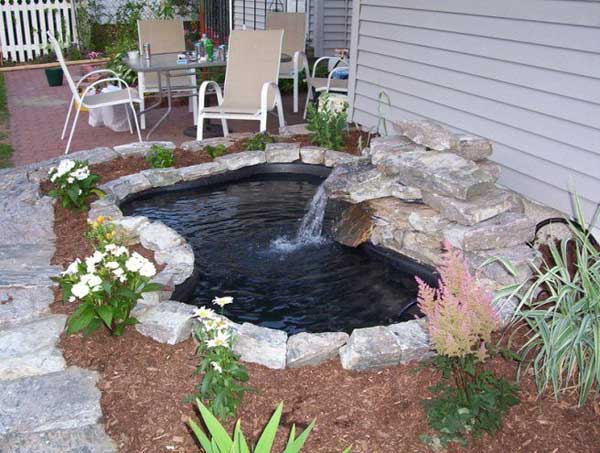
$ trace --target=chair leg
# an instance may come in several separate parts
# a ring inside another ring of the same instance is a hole
[[[140,129],[140,125],[139,125],[136,111],[133,102],[130,102],[130,106],[131,108],[134,121],[138,137],[139,141],[139,143],[142,143],[143,141],[141,135]]]
[[[226,119],[224,118],[221,119],[221,120],[224,137],[227,137],[229,134],[228,124]]]
[[[202,141],[203,139],[203,133],[204,119],[204,115],[200,114],[198,115],[197,124],[197,129],[196,140],[198,141]]]
[[[279,128],[280,130],[286,126],[286,124],[284,116],[283,104],[281,99],[280,97],[276,105],[277,109],[279,124]]]
[[[68,124],[72,110],[75,100],[74,96],[72,96],[67,115],[65,121],[63,129],[61,136],[61,140],[64,140]]]
[[[79,109],[76,109],[76,111],[74,119],[69,136],[67,144],[65,151],[65,155],[69,153],[70,148],[72,140],[76,126],[78,119],[80,111]]]
[[[307,116],[307,112],[309,104],[312,98],[312,88],[309,84],[307,95],[305,107],[303,115],[303,117],[305,120]]]
[[[141,114],[139,119],[140,127],[143,130],[147,129],[146,128],[146,116],[145,114]],[[140,96],[141,101],[140,104],[140,111],[143,111],[145,108],[145,100],[143,96]]]
[[[262,112],[260,118],[260,133],[263,133],[267,131],[267,112]]]
[[[293,82],[293,113],[297,113],[299,109],[299,75],[297,71],[294,75]]]
[[[195,101],[194,95],[193,97],[192,95],[189,99],[191,110],[193,113],[194,126],[195,125],[197,125],[198,117],[198,103],[193,101]]]
[[[133,134],[133,131],[131,121],[129,114],[129,112],[126,106],[125,107],[125,111],[128,123],[128,127],[129,127],[130,134]],[[133,112],[133,113],[135,117],[135,109]]]

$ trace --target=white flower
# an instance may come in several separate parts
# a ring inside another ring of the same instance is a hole
[[[72,177],[68,177],[67,180],[68,183],[71,184],[76,180]]]
[[[213,361],[212,360],[211,365],[218,373],[222,373],[222,368],[217,362]]]
[[[72,286],[71,291],[74,296],[80,299],[84,298],[86,296],[90,293],[90,288],[85,284],[81,282],[78,283]]]
[[[219,330],[223,330],[229,328],[229,321],[225,319],[221,318],[215,321],[215,328]]]
[[[221,307],[222,308],[226,305],[233,303],[233,297],[215,297],[212,302],[212,303],[217,305]]]
[[[58,178],[70,172],[76,165],[77,164],[73,161],[68,159],[65,159],[60,162],[57,169],[55,174],[56,178]]]
[[[91,257],[90,257],[93,263],[95,264],[99,263],[104,259],[105,255],[103,252],[96,250],[98,251],[95,251]]]
[[[211,348],[216,347],[222,346],[229,347],[228,341],[229,343],[230,336],[227,332],[219,331],[215,337],[207,341],[207,347]]]
[[[113,275],[121,282],[123,283],[127,281],[127,277],[124,272],[121,268],[120,268],[113,270]]]
[[[118,246],[115,244],[110,244],[106,245],[105,250],[112,255],[118,257],[128,253],[128,251],[126,247],[122,246]]]
[[[75,261],[70,264],[64,272],[62,272],[62,275],[72,275],[77,273],[79,269],[78,267],[81,262],[78,258]]]
[[[212,319],[208,319],[203,321],[204,328],[209,332],[216,329],[217,327],[216,320]]]
[[[142,256],[136,252],[134,252],[130,258],[126,261],[125,266],[128,271],[133,272],[139,272],[144,265],[146,264],[147,260]]]
[[[87,166],[84,166],[72,172],[71,175],[74,178],[81,181],[84,180],[90,176],[90,174],[89,170]]]
[[[102,279],[98,276],[94,274],[86,274],[81,277],[80,282],[85,284],[92,289],[93,292],[97,291],[101,289],[100,286],[102,283]]]
[[[106,267],[110,269],[116,269],[120,268],[120,264],[118,262],[114,261],[110,261],[106,263]]]
[[[72,303],[73,302],[75,302],[76,298],[74,296],[70,296],[72,297],[69,297],[68,301]]]
[[[194,316],[199,318],[202,319],[214,319],[215,317],[215,313],[212,309],[204,307],[201,307],[195,311]]]
[[[141,276],[150,278],[156,274],[156,269],[153,263],[147,260],[146,261],[142,267],[139,272]]]

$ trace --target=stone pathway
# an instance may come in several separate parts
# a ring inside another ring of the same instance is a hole
[[[0,171],[0,453],[17,452],[75,452],[106,453],[118,450],[101,425],[100,391],[96,387],[98,376],[96,372],[67,366],[62,354],[56,345],[65,325],[66,316],[50,314],[49,307],[53,300],[51,276],[57,274],[61,269],[49,263],[55,251],[53,228],[53,207],[51,198],[40,196],[35,167],[23,167]]]

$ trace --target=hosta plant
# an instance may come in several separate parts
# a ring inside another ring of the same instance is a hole
[[[575,194],[574,199],[576,222],[568,221],[572,238],[548,244],[550,258],[540,265],[532,264],[534,273],[532,281],[510,286],[498,293],[497,298],[511,298],[518,302],[513,322],[517,332],[524,332],[527,339],[521,350],[523,358],[522,367],[532,366],[538,390],[541,394],[550,387],[557,399],[565,391],[575,391],[578,395],[578,402],[580,406],[600,394],[600,248],[590,232],[596,224],[600,210],[597,210],[587,228],[583,228],[579,225],[586,225],[585,216],[579,200]],[[504,262],[508,269],[516,275],[516,271],[510,263]]]
[[[108,243],[83,260],[75,259],[60,276],[53,279],[59,283],[62,290],[64,302],[80,303],[68,320],[67,332],[71,334],[81,331],[85,334],[89,334],[103,325],[114,335],[121,335],[127,325],[135,324],[137,320],[129,315],[144,292],[157,291],[162,287],[149,281],[156,273],[155,266],[148,260],[136,252],[130,253],[126,247],[112,243]]]
[[[311,104],[308,109],[307,120],[308,123],[307,128],[310,132],[310,139],[313,144],[329,149],[340,150],[345,146],[344,136],[347,126],[347,104],[337,98],[330,97],[326,93],[320,97],[318,108]]]
[[[283,403],[279,404],[263,431],[254,448],[250,448],[241,428],[241,424],[238,419],[234,429],[233,438],[229,436],[224,428],[210,411],[198,399],[197,404],[208,433],[205,433],[191,418],[188,422],[194,434],[205,453],[271,453],[283,410]],[[297,437],[295,425],[293,425],[283,453],[300,453],[306,441],[315,424],[314,419],[307,428]]]
[[[436,396],[424,402],[430,427],[437,431],[436,435],[422,436],[426,443],[441,446],[454,441],[464,443],[468,433],[477,436],[484,432],[493,433],[500,427],[502,416],[510,406],[517,403],[516,387],[483,368],[483,363],[488,355],[487,343],[491,341],[492,332],[498,327],[498,318],[492,304],[492,296],[479,285],[477,279],[470,273],[461,253],[446,243],[444,261],[439,270],[440,278],[436,289],[417,278],[419,288],[418,301],[420,309],[427,317],[430,339],[439,356],[433,362],[442,373],[442,381],[431,389]]]
[[[150,164],[154,168],[165,168],[172,167],[175,159],[174,152],[173,150],[164,146],[158,144],[154,144],[151,148],[146,157],[146,159]]]
[[[194,315],[198,320],[198,325],[193,334],[198,343],[197,354],[201,358],[195,374],[202,374],[202,380],[196,387],[197,394],[193,396],[208,405],[213,414],[222,419],[235,416],[237,408],[241,402],[244,394],[250,389],[243,385],[249,378],[246,368],[239,362],[239,357],[233,350],[235,335],[230,322],[210,308],[202,307],[196,311]],[[233,302],[232,297],[221,297],[213,299],[213,304],[219,306],[222,310],[224,306]]]
[[[59,199],[63,207],[76,210],[82,210],[85,206],[86,201],[91,197],[95,195],[99,197],[103,196],[104,192],[97,188],[96,184],[99,180],[99,176],[95,174],[91,173],[87,162],[65,159],[60,162],[58,166],[50,169],[49,174],[49,179],[53,187],[48,194],[52,197]]]

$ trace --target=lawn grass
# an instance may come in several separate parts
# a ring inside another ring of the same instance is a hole
[[[8,125],[9,115],[7,104],[7,95],[4,75],[0,73],[0,128],[9,131]],[[4,168],[12,166],[11,158],[13,150],[9,140],[8,132],[0,131],[0,168]]]

